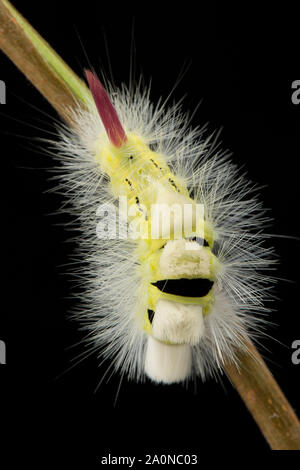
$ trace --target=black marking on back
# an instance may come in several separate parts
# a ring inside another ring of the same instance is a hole
[[[148,318],[151,324],[152,324],[155,313],[153,310],[149,309],[148,310]]]
[[[160,280],[155,283],[151,283],[163,292],[170,294],[181,296],[194,297],[202,297],[207,295],[213,286],[214,282],[208,279],[199,278],[193,279],[182,278],[178,279],[174,279]]]

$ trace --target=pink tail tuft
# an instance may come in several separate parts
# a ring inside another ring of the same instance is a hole
[[[120,147],[123,143],[127,141],[127,138],[116,111],[112,104],[108,95],[97,76],[89,70],[85,70],[86,77],[89,85],[90,90],[92,94],[100,116],[110,141],[115,147]]]

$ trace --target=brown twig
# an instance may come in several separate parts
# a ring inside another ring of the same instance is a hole
[[[229,378],[242,398],[270,446],[274,450],[300,450],[300,423],[294,411],[281,390],[268,368],[255,347],[251,342],[245,344],[247,352],[239,352],[238,357],[240,364],[240,370],[231,362],[226,363],[225,368]]]
[[[70,110],[75,107],[78,102],[66,84],[52,68],[46,62],[16,20],[1,0],[0,3],[0,46],[5,53],[26,76],[41,93],[51,104],[55,108],[59,114],[67,123],[72,124],[72,114]]]
[[[296,415],[256,349],[252,343],[247,343],[246,347],[250,353],[237,352],[240,363],[239,371],[234,364],[229,362],[225,364],[227,375],[245,403],[272,449],[281,450],[300,450],[300,424]],[[65,121],[72,125],[71,110],[79,103],[65,81],[49,66],[23,29],[1,0],[0,1],[0,47],[54,107]]]

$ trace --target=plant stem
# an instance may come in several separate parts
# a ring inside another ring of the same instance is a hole
[[[26,76],[41,93],[51,104],[65,121],[72,125],[72,110],[80,103],[82,107],[89,102],[90,93],[87,87],[53,50],[50,46],[29,24],[12,6],[7,0],[0,0],[0,46],[5,53]]]
[[[51,104],[65,121],[72,125],[72,110],[80,103],[83,107],[89,102],[90,93],[83,81],[79,79],[50,46],[29,24],[14,8],[7,0],[0,0],[0,47]],[[253,344],[249,342],[245,345],[248,352],[237,352],[240,365],[239,370],[234,363],[226,362],[225,367],[226,373],[240,395],[272,449],[281,450],[300,450],[300,424],[298,418]]]
[[[238,392],[249,410],[270,446],[274,450],[300,450],[300,423],[294,411],[252,342],[245,343],[246,351],[237,353],[240,364],[239,370],[233,362],[225,364],[225,370],[231,382]]]

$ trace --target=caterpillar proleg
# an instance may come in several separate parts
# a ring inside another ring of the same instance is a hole
[[[96,74],[86,71],[91,97],[87,110],[80,107],[73,112],[74,128],[60,128],[60,140],[53,145],[61,165],[60,186],[67,195],[71,209],[77,214],[81,232],[80,255],[86,266],[82,274],[85,287],[83,302],[78,311],[78,320],[87,328],[90,340],[113,365],[114,369],[137,381],[148,377],[156,382],[169,383],[186,381],[199,375],[202,379],[221,373],[225,359],[236,361],[236,351],[244,347],[245,340],[260,333],[264,325],[265,301],[270,296],[269,289],[272,280],[265,271],[273,265],[272,248],[265,247],[262,229],[267,218],[253,186],[231,161],[228,152],[221,151],[214,135],[207,136],[205,128],[191,129],[188,115],[183,112],[181,105],[152,104],[149,89],[140,82],[134,87],[116,89],[110,84],[105,91]]]

